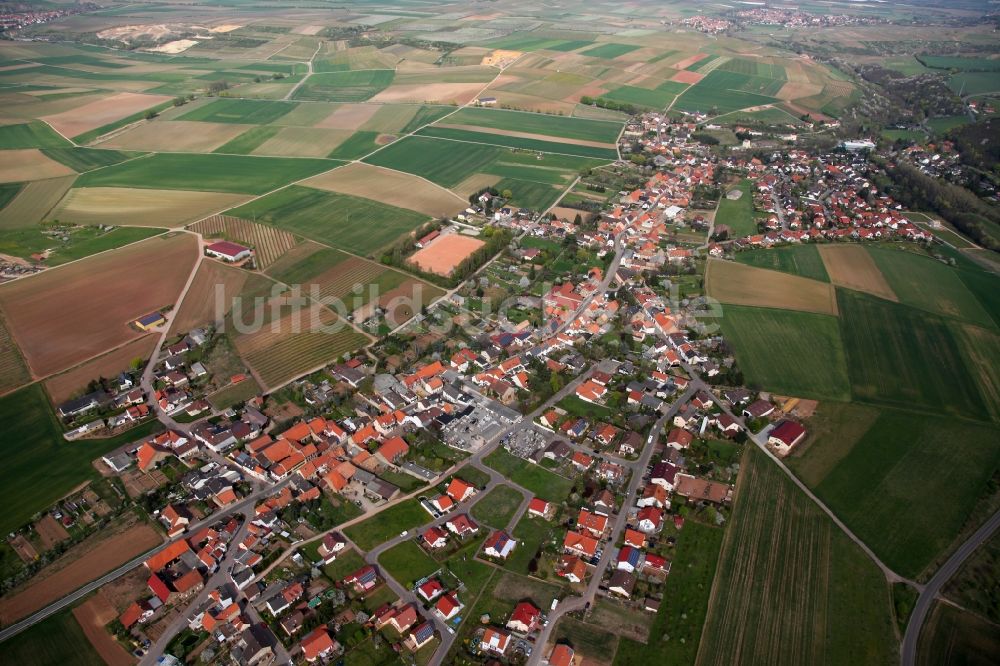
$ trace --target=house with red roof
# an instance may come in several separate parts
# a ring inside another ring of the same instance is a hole
[[[308,662],[312,663],[319,659],[324,659],[334,654],[339,648],[337,642],[330,636],[325,627],[319,627],[302,639],[300,645],[302,649],[303,655]]]
[[[439,596],[444,593],[444,589],[440,582],[435,578],[424,583],[417,588],[417,594],[422,597],[425,601],[430,602]]]
[[[428,547],[436,549],[445,547],[447,544],[447,533],[443,530],[436,526],[432,526],[425,531],[422,536],[422,539]]]
[[[505,654],[510,642],[510,634],[492,627],[487,627],[482,637],[480,644],[480,649],[484,652],[502,656]]]
[[[527,634],[539,629],[541,625],[541,610],[530,603],[522,601],[515,608],[510,618],[506,624],[506,628],[522,634]]]
[[[409,452],[409,446],[402,437],[396,436],[386,440],[378,449],[375,454],[384,464],[395,464]]]
[[[603,538],[608,526],[608,516],[591,512],[585,509],[581,509],[578,515],[577,522],[577,529],[582,532],[591,536],[597,539]]]
[[[782,456],[786,455],[798,444],[805,439],[807,433],[804,427],[800,424],[794,421],[788,420],[783,420],[768,434],[768,444],[776,449],[777,453]]]
[[[662,521],[663,511],[656,507],[651,506],[640,509],[636,517],[638,530],[649,534],[657,532],[662,528]]]
[[[228,262],[238,262],[251,256],[253,251],[249,248],[233,242],[227,241],[218,241],[205,247],[205,251],[208,255],[222,260]]]
[[[505,560],[515,548],[518,543],[505,532],[501,530],[496,530],[489,536],[484,544],[484,553],[486,556]]]
[[[443,620],[448,621],[457,615],[461,610],[464,607],[458,599],[455,593],[452,591],[441,596],[435,606],[435,611]]]
[[[599,545],[597,540],[580,532],[569,531],[565,534],[563,547],[566,552],[590,559],[595,556]]]
[[[550,521],[554,513],[554,505],[537,497],[535,497],[530,500],[527,510],[529,515],[539,517]]]
[[[453,533],[461,537],[476,533],[478,530],[478,525],[470,518],[468,514],[460,514],[445,523],[446,528]]]
[[[171,593],[168,587],[158,575],[154,573],[151,575],[147,581],[147,585],[156,597],[163,603],[167,602]]]
[[[473,496],[476,492],[476,487],[466,482],[460,478],[454,477],[446,490],[447,495],[457,502],[463,501]]]
[[[557,567],[557,575],[565,578],[572,583],[580,583],[585,580],[586,572],[586,566],[579,556],[573,555],[565,555],[560,558]]]

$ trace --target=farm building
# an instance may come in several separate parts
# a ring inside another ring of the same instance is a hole
[[[208,255],[228,262],[238,262],[251,256],[252,250],[244,246],[228,241],[219,241],[205,247],[205,250]]]
[[[497,101],[496,97],[481,97],[477,99],[477,104],[481,106],[492,106],[496,105]]]
[[[802,441],[806,435],[806,430],[802,425],[794,421],[784,420],[777,425],[770,433],[768,439],[768,444],[774,446],[778,453],[783,456],[788,454],[792,448]]]
[[[159,312],[154,312],[134,320],[134,324],[142,331],[148,331],[165,323],[165,318],[163,314]]]

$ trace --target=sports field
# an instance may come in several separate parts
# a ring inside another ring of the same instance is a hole
[[[705,286],[708,295],[723,303],[738,305],[748,305],[833,315],[837,314],[835,288],[827,283],[729,261],[710,259],[706,267]]]
[[[410,257],[409,261],[422,270],[444,276],[449,276],[458,265],[477,250],[484,246],[484,242],[476,238],[459,234],[448,234],[438,238],[429,245],[417,251]]]
[[[734,349],[739,366],[748,385],[790,396],[847,400],[851,395],[847,366],[837,318],[826,315],[775,309],[725,305],[720,323],[724,335]]]
[[[746,179],[742,179],[733,189],[738,189],[742,194],[737,200],[730,199],[726,196],[722,196],[715,218],[715,225],[727,225],[730,229],[730,238],[739,238],[757,233],[758,229],[754,217],[752,190],[752,183]]]
[[[765,268],[824,282],[829,282],[829,277],[816,245],[808,244],[806,245],[792,245],[778,248],[749,250],[736,253],[734,258],[737,262],[761,268]]]
[[[393,243],[402,234],[411,231],[428,220],[428,216],[417,212],[394,207],[376,201],[295,185],[226,212],[229,215],[275,226],[309,238],[361,254],[370,254]]]
[[[727,530],[697,661],[698,665],[745,663],[791,664],[848,663],[887,664],[897,658],[889,591],[882,573],[764,454],[751,446],[744,456],[734,508]]]
[[[981,425],[935,416],[891,409],[880,410],[873,422],[867,415],[868,408],[850,407],[833,411],[837,421],[817,438],[800,458],[791,458],[789,463],[831,509],[889,566],[906,577],[917,578],[930,563],[948,548],[959,533],[977,500],[985,493],[991,476],[1000,466],[1000,431],[994,426]]]

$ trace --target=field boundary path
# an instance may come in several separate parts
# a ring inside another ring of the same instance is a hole
[[[301,80],[291,88],[282,99],[285,100],[291,100],[295,94],[311,76],[314,72],[313,62],[325,43],[324,41],[318,39],[317,47],[313,54],[306,63],[308,70]]]
[[[915,666],[918,641],[927,615],[943,587],[965,562],[1000,526],[1000,511],[997,511],[968,539],[959,546],[922,589],[907,624],[900,651],[902,666]]]

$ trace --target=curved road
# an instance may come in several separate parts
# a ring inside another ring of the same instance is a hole
[[[924,587],[918,599],[908,622],[901,647],[901,658],[902,666],[914,666],[916,662],[917,643],[925,620],[934,602],[944,585],[961,567],[977,548],[990,538],[994,531],[1000,528],[1000,511],[998,511],[955,551]]]

